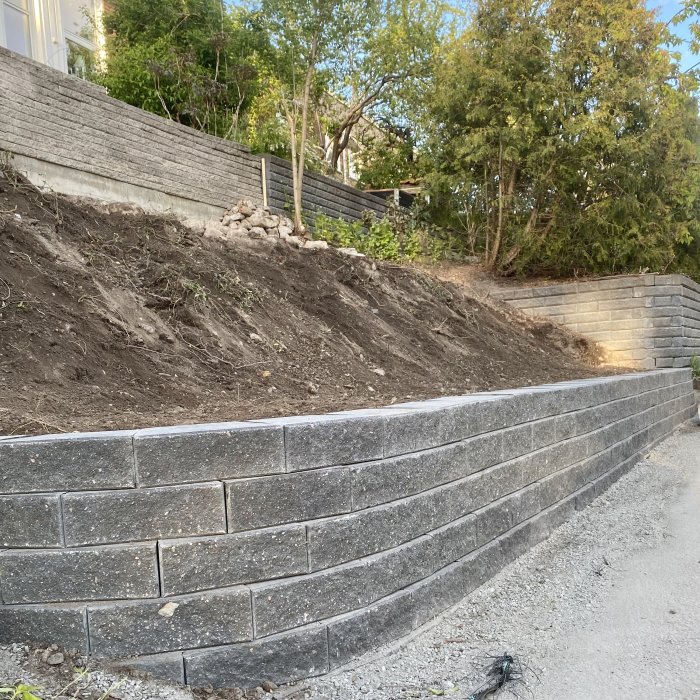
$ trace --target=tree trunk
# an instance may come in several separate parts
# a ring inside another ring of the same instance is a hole
[[[308,118],[311,87],[315,71],[318,37],[313,37],[308,67],[307,67],[302,98],[301,121],[301,135],[297,148],[297,126],[296,119],[290,120],[290,130],[292,150],[292,161],[294,216],[295,233],[302,236],[305,232],[303,221],[303,185],[305,161],[305,152],[308,133]]]
[[[504,198],[503,175],[503,146],[501,141],[499,147],[498,176],[498,209],[496,229],[494,233],[494,239],[490,257],[488,262],[491,267],[495,266],[500,249],[504,219]]]
[[[298,159],[297,155],[298,145],[297,147],[296,118],[292,114],[288,114],[288,123],[290,131],[291,141],[292,182],[293,188],[294,226],[296,233],[301,234],[303,233],[301,186],[303,182],[299,183]]]

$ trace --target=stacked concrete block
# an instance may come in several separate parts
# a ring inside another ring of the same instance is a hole
[[[247,147],[194,130],[109,97],[103,89],[89,82],[64,74],[20,56],[0,47],[0,148],[19,155],[181,198],[224,208],[239,198],[262,199],[261,160],[253,156]]]
[[[246,146],[209,135],[111,98],[97,85],[60,72],[0,47],[0,149],[16,155],[16,166],[41,187],[47,184],[59,192],[96,197],[111,201],[132,202],[149,210],[173,211],[193,219],[211,220],[206,234],[226,239],[231,229],[214,222],[228,209],[223,222],[236,225],[238,209],[228,210],[237,201],[246,199],[251,207],[267,205],[271,208],[245,231],[257,239],[273,229],[290,237],[292,225],[286,215],[292,200],[292,163],[273,156],[255,157]],[[366,210],[381,218],[388,208],[384,199],[319,174],[306,172],[303,190],[303,208],[308,213],[322,212],[331,217],[354,221],[362,219]]]
[[[383,198],[357,189],[317,173],[305,172],[303,186],[303,207],[309,214],[320,212],[331,218],[353,221],[361,220],[367,211],[381,219],[387,211],[387,203]],[[278,213],[284,213],[293,199],[292,174],[292,167],[290,162],[274,156],[265,156],[266,190],[270,207]],[[309,225],[313,226],[313,221],[308,221]]]
[[[645,275],[621,276],[581,282],[535,287],[501,289],[493,295],[530,315],[550,318],[599,343],[605,351],[609,362],[644,369],[679,367],[688,367],[693,354],[700,355],[700,285],[683,275]]]
[[[0,520],[0,642],[54,643],[192,685],[253,687],[268,679],[278,683],[325,673],[358,655],[411,632],[465,596],[595,498],[638,460],[641,454],[695,412],[690,371],[671,369],[325,415],[135,431],[9,439],[0,442],[0,504],[11,516]]]

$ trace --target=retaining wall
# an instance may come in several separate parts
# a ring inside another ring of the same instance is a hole
[[[83,195],[111,201],[132,202],[150,211],[169,211],[185,217],[204,220],[220,216],[224,210],[244,198],[261,205],[264,201],[262,159],[240,144],[208,135],[111,98],[98,86],[50,68],[0,47],[0,149],[14,154],[15,167],[37,185],[70,195]],[[331,178],[306,172],[303,205],[308,212],[322,211],[330,217],[357,220],[367,208],[382,216],[387,204],[380,198],[345,185]],[[272,156],[267,156],[266,185],[270,206],[279,211],[287,210],[292,201],[291,163]]]
[[[19,641],[54,643],[109,659],[140,656],[122,664],[195,685],[254,686],[267,678],[279,683],[324,673],[373,648],[409,633],[458,601],[588,503],[635,463],[645,450],[691,416],[695,409],[690,370],[664,370],[326,415],[160,429],[0,440],[0,643]]]
[[[685,275],[645,275],[611,277],[597,280],[538,287],[501,289],[493,295],[529,314],[548,317],[598,342],[607,352],[609,361],[645,369],[689,366],[693,354],[700,355],[700,286]]]
[[[243,196],[260,202],[262,198],[261,167],[259,159],[252,157],[248,149],[236,143],[207,135],[111,98],[98,86],[60,72],[0,48],[0,148],[33,160],[35,171],[55,172],[41,164],[65,167],[64,176],[70,180],[69,171],[95,176],[97,191],[104,182],[116,182],[143,190],[147,199],[150,192],[161,193],[185,202],[202,203],[220,210]]]
[[[365,211],[371,211],[380,219],[386,212],[387,208],[386,200],[376,195],[367,193],[318,174],[306,172],[303,183],[303,208],[310,214],[321,212],[330,217],[352,221],[361,219]],[[269,206],[278,212],[288,212],[293,201],[292,172],[291,162],[272,156],[266,156],[266,188]],[[308,224],[313,227],[312,219]]]

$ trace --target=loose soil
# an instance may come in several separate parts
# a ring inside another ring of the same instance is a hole
[[[279,240],[220,243],[172,219],[146,215],[140,211],[43,194],[6,168],[0,175],[0,434],[40,434],[51,432],[129,428],[322,412],[389,404],[397,401],[545,383],[608,373],[612,370],[597,366],[601,355],[595,345],[552,324],[529,320],[515,311],[422,271],[345,256],[336,251],[301,251]]]

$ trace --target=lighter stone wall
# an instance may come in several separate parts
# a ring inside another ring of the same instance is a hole
[[[29,160],[28,173],[55,173],[58,167],[68,189],[61,187],[61,176],[52,178],[57,191],[75,194],[74,186],[120,190],[117,184],[145,191],[154,193],[153,198],[163,195],[176,205],[207,205],[221,211],[242,197],[262,202],[261,162],[246,147],[199,132],[109,97],[103,89],[91,83],[59,72],[0,47],[0,148]]]
[[[528,314],[550,318],[598,342],[606,352],[608,362],[644,369],[679,367],[688,367],[693,355],[700,355],[700,286],[685,275],[644,274],[631,276],[619,276],[596,280],[537,287],[523,287],[498,290],[493,295]]]
[[[280,683],[325,673],[361,654],[411,632],[454,604],[592,500],[637,461],[642,453],[695,413],[690,370],[663,370],[325,415],[157,429],[0,440],[0,643],[27,641],[57,644],[197,686],[255,686],[267,679]]]
[[[108,201],[134,203],[152,213],[168,213],[197,222],[217,218],[242,198],[257,204],[267,203],[274,211],[288,213],[292,200],[291,162],[267,155],[264,191],[262,157],[253,155],[247,147],[194,130],[109,97],[103,89],[86,81],[64,74],[0,47],[0,150],[13,154],[15,167],[37,186],[65,194],[91,197]],[[387,211],[384,199],[345,185],[329,177],[306,172],[302,205],[313,227],[313,213],[320,211],[330,217],[356,221],[368,210],[380,217]]]

